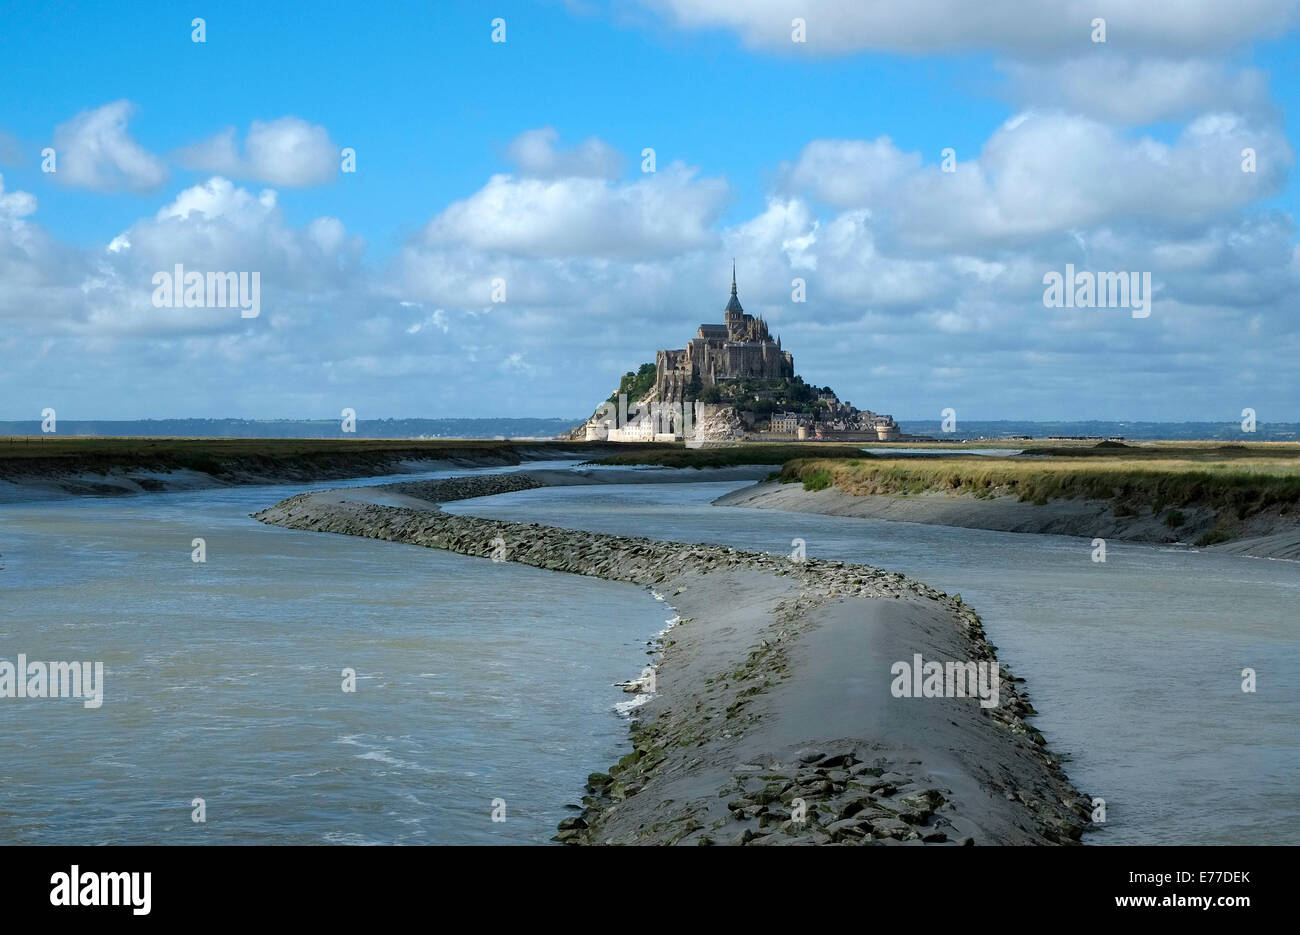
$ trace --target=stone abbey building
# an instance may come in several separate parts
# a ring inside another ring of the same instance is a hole
[[[720,381],[748,378],[774,379],[794,377],[793,355],[782,350],[779,336],[772,340],[766,322],[745,313],[738,300],[734,264],[730,297],[724,312],[724,324],[701,324],[694,339],[690,340],[686,348],[678,350],[658,350],[656,357],[656,399],[662,403],[679,403],[693,398],[700,389],[716,385]]]

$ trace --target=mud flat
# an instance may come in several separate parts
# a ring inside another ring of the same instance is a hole
[[[984,498],[933,491],[903,496],[884,494],[854,494],[834,487],[809,491],[800,484],[769,481],[728,493],[713,501],[714,505],[756,508],[1016,532],[1104,538],[1147,542],[1191,544],[1197,537],[1215,528],[1220,519],[1210,507],[1182,507],[1182,524],[1172,530],[1161,513],[1145,507],[1130,515],[1116,515],[1114,501],[1090,499],[1056,499],[1036,504],[1011,495]],[[1233,541],[1203,547],[1258,557],[1300,559],[1300,517],[1272,507],[1239,524]]]
[[[600,443],[583,443],[437,440],[363,440],[348,442],[301,439],[153,439],[76,437],[66,438],[0,440],[0,503],[80,496],[118,496],[144,493],[211,489],[245,485],[315,482],[395,474],[513,465],[532,460],[581,459],[605,455],[617,446]]]
[[[571,844],[877,844],[1066,844],[1079,841],[1090,809],[1027,718],[1034,713],[1020,684],[998,664],[975,611],[959,599],[902,576],[864,565],[789,558],[707,545],[689,545],[445,514],[437,503],[563,483],[619,483],[608,471],[560,481],[556,472],[528,472],[299,494],[254,515],[263,522],[295,529],[365,536],[511,561],[650,587],[677,613],[674,624],[661,635],[657,663],[628,679],[632,751],[607,769],[589,775],[581,812],[561,822],[556,840]],[[997,705],[984,707],[976,697],[894,697],[891,667],[919,655],[927,661],[985,662],[1001,673]]]

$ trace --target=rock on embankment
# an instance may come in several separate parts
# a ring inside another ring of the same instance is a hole
[[[795,561],[782,556],[449,515],[436,509],[439,502],[540,487],[544,481],[523,473],[394,484],[368,490],[414,506],[380,505],[347,498],[367,495],[343,490],[297,495],[255,515],[261,521],[293,528],[364,536],[486,556],[493,554],[537,567],[651,586],[676,608],[680,620],[663,635],[660,665],[627,687],[642,703],[633,726],[633,751],[605,772],[590,775],[581,814],[563,821],[556,839],[568,843],[804,844],[895,843],[1072,843],[1080,838],[1089,809],[1027,718],[1034,711],[1004,671],[999,706],[984,709],[974,698],[897,699],[889,695],[890,662],[922,652],[927,658],[997,662],[975,612],[958,598],[878,568],[839,562]]]

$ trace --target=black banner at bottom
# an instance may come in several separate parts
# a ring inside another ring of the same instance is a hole
[[[4,848],[0,894],[7,922],[25,918],[127,924],[186,921],[369,921],[470,904],[497,916],[577,901],[585,920],[594,921],[593,908],[635,913],[650,897],[662,922],[678,888],[695,912],[715,905],[719,915],[780,905],[865,910],[873,925],[893,920],[950,925],[958,920],[1030,918],[1044,910],[1072,918],[1204,919],[1228,926],[1260,910],[1286,911],[1290,900],[1280,894],[1294,856],[1284,848],[1021,848],[875,849],[855,857],[842,848],[779,854],[655,851],[617,855],[590,849],[542,848],[334,848],[316,847],[179,848],[167,847],[69,848]]]

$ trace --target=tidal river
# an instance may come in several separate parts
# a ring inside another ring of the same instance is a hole
[[[0,505],[0,659],[100,660],[105,668],[104,704],[96,710],[69,699],[0,699],[0,843],[540,843],[548,840],[586,777],[628,751],[626,724],[613,710],[625,696],[613,684],[638,674],[648,644],[671,613],[648,593],[631,586],[393,543],[263,526],[247,514],[310,487],[299,485]],[[1087,540],[721,507],[709,502],[742,482],[551,488],[448,504],[451,512],[785,553],[801,537],[810,556],[878,564],[962,596],[979,610],[1004,662],[1026,680],[1043,731],[1080,789],[1106,800],[1108,821],[1089,843],[1293,843],[1300,834],[1300,652],[1295,617],[1300,565],[1112,542],[1106,564],[1092,563]],[[1247,666],[1258,672],[1259,692],[1242,693],[1240,673]],[[206,539],[206,563],[190,560],[195,537]],[[342,691],[343,669],[356,670],[356,692]],[[207,821],[194,822],[199,798]]]
[[[1002,662],[1024,679],[1040,716],[1036,722],[1079,790],[1105,800],[1107,822],[1084,839],[1091,844],[1293,844],[1300,839],[1300,630],[1295,612],[1300,594],[1300,564],[1112,541],[1104,564],[1093,562],[1090,540],[709,505],[712,499],[745,483],[546,488],[448,504],[448,512],[790,554],[794,539],[803,539],[809,557],[859,562],[899,571],[963,598],[977,609]],[[1241,691],[1243,668],[1256,670],[1257,692]]]
[[[670,615],[665,605],[633,586],[374,540],[290,531],[252,521],[248,514],[307,488],[300,484],[106,499],[86,498],[0,505],[0,660],[102,660],[106,675],[103,706],[93,710],[72,699],[0,699],[0,844],[239,843],[538,843],[548,841],[588,774],[629,751],[626,722],[613,709],[626,696],[613,684],[639,675],[648,642]],[[205,539],[206,563],[192,562],[192,540]],[[343,669],[357,672],[356,692],[343,692]],[[195,822],[199,798],[207,821]]]

